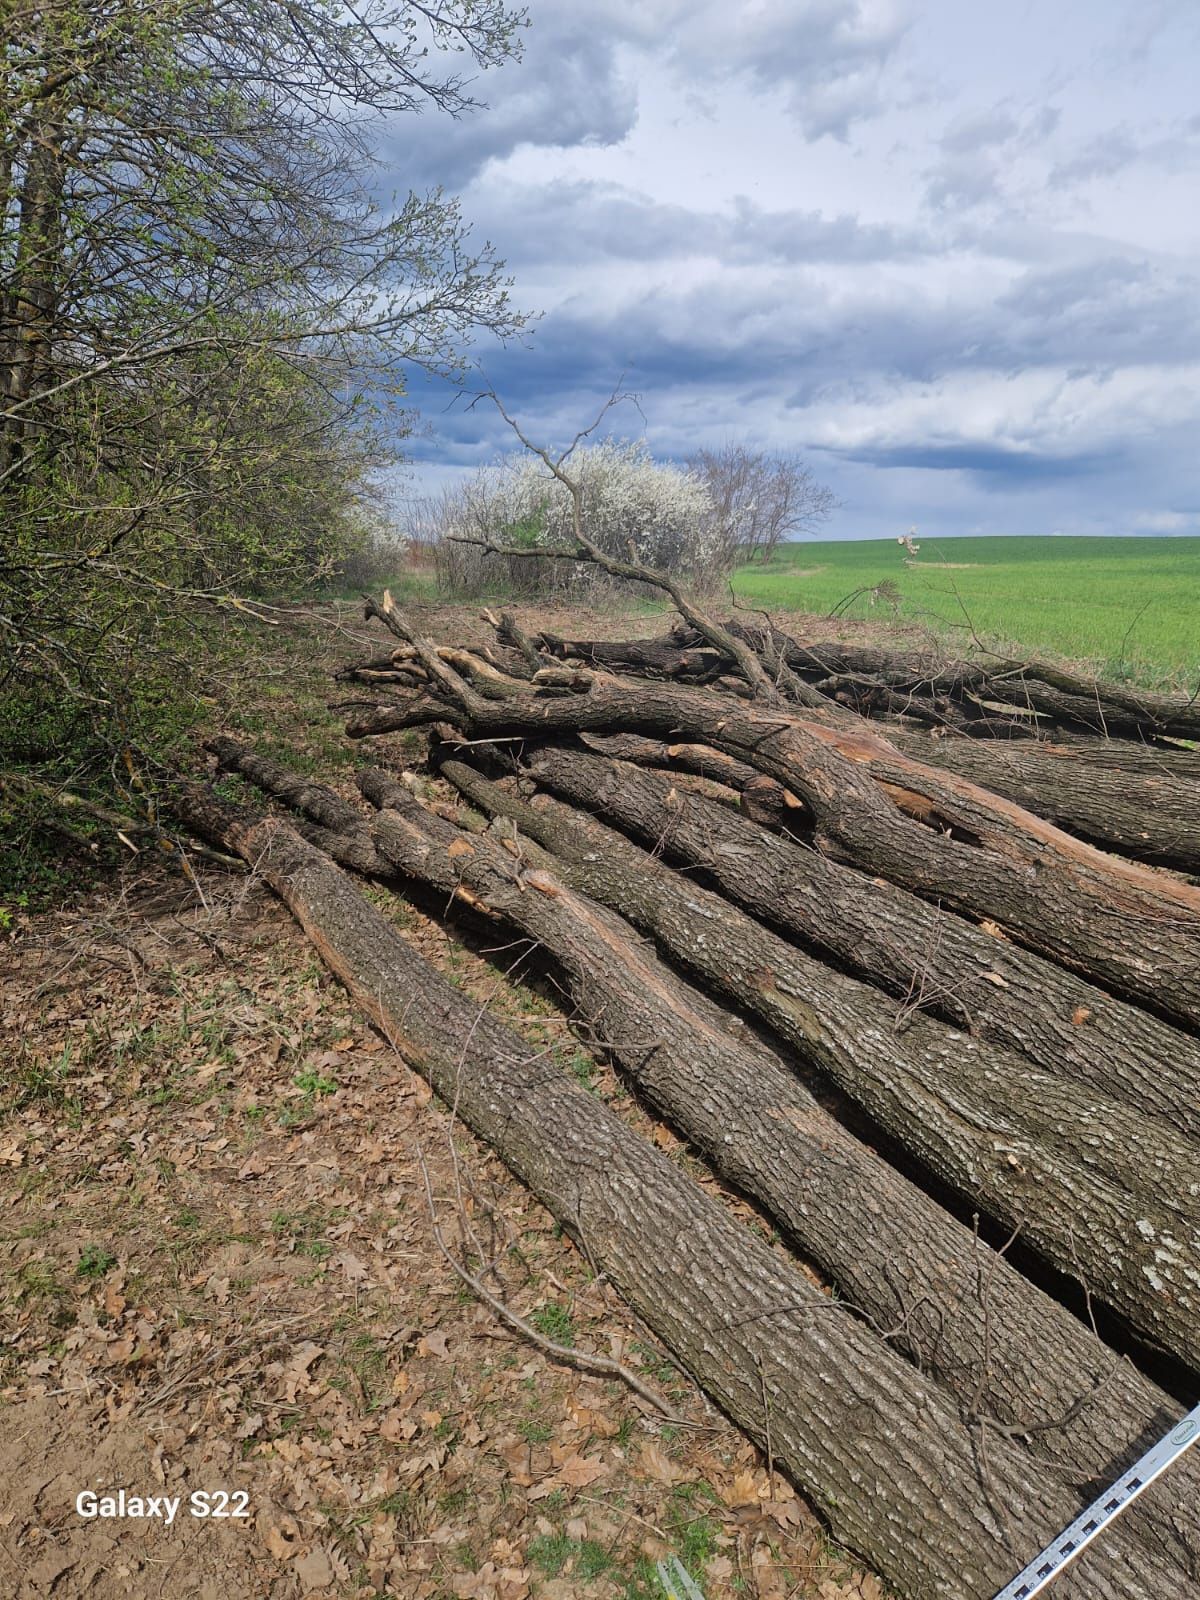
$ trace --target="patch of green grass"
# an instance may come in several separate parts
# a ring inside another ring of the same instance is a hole
[[[633,1341],[630,1346],[630,1350],[637,1355],[644,1371],[649,1375],[662,1383],[666,1384],[678,1379],[678,1372],[675,1366],[660,1352],[653,1347],[641,1341]]]
[[[14,1096],[11,1109],[18,1111],[35,1105],[59,1110],[70,1116],[79,1112],[81,1108],[78,1097],[70,1091],[74,1064],[72,1047],[69,1041],[54,1059],[48,1062],[42,1061],[29,1052],[23,1052],[18,1058],[13,1075]]]
[[[575,1050],[568,1059],[568,1067],[572,1074],[583,1087],[593,1092],[597,1092],[597,1086],[595,1081],[596,1065],[590,1056],[583,1050]]]
[[[530,1542],[526,1549],[526,1559],[548,1578],[558,1577],[562,1572],[575,1547],[575,1542],[561,1530],[553,1533],[539,1536]]]
[[[339,1364],[339,1372],[332,1380],[332,1386],[359,1400],[365,1413],[371,1414],[387,1403],[391,1394],[391,1373],[386,1345],[370,1331],[362,1331],[354,1336],[345,1348]]]
[[[699,1576],[716,1551],[716,1541],[719,1529],[717,1524],[709,1518],[701,1516],[685,1524],[678,1532],[679,1558],[692,1574]]]
[[[550,1301],[530,1314],[529,1320],[534,1327],[548,1338],[561,1345],[572,1346],[575,1338],[572,1320],[568,1309],[557,1301]]]
[[[537,1537],[526,1548],[526,1558],[548,1578],[560,1577],[570,1565],[570,1575],[584,1581],[590,1581],[612,1571],[616,1564],[607,1547],[594,1540],[575,1540],[560,1531]]]
[[[320,1098],[335,1093],[339,1086],[336,1080],[318,1072],[304,1071],[294,1075],[293,1082],[306,1096]]]
[[[1043,652],[1076,660],[1098,675],[1158,687],[1194,689],[1200,666],[1195,620],[1200,611],[1200,538],[977,537],[925,538],[918,534],[919,556],[906,566],[904,549],[893,540],[801,542],[782,547],[770,563],[739,567],[733,578],[734,591],[745,604],[826,615],[853,595],[847,615],[917,623],[945,636],[948,645],[963,652],[971,646],[973,633],[990,647],[1025,657]],[[899,592],[895,604],[878,591],[882,583]]]
[[[90,1279],[101,1279],[117,1262],[117,1256],[103,1245],[92,1244],[85,1247],[76,1266],[76,1275]]]
[[[29,1261],[21,1265],[16,1274],[16,1299],[44,1300],[57,1298],[65,1293],[52,1267],[44,1261]]]
[[[332,1253],[333,1246],[319,1236],[325,1232],[335,1218],[331,1215],[318,1211],[292,1212],[278,1211],[272,1214],[271,1223],[272,1233],[279,1239],[289,1241],[295,1253],[307,1256],[318,1261],[325,1261]]]

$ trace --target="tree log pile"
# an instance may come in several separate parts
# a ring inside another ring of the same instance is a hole
[[[348,707],[351,739],[379,738],[380,766],[360,770],[358,800],[337,794],[228,739],[213,742],[218,762],[294,813],[295,825],[237,815],[196,792],[181,800],[191,826],[265,870],[335,970],[439,1090],[549,1206],[718,1405],[765,1449],[850,1545],[904,1595],[987,1599],[1200,1394],[1200,883],[1200,707],[1027,664],[934,663],[893,652],[797,642],[767,623],[700,621],[653,640],[566,640],[496,617],[487,647],[429,642],[385,599],[366,608],[392,632],[394,647],[338,674],[371,693]],[[609,1055],[629,1087],[777,1231],[776,1250],[652,1149],[618,1114],[466,1005],[352,888],[341,869],[432,892],[447,916],[497,922],[550,968],[574,1023]],[[1200,1459],[1187,1459],[1157,1484],[1055,1586],[1076,1597],[1200,1592]],[[416,728],[428,735],[421,775],[406,744],[381,737]]]

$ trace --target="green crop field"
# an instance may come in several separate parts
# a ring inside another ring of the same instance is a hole
[[[1200,538],[1088,538],[1082,537],[918,538],[920,549],[915,564],[905,565],[905,551],[896,541],[806,542],[785,546],[768,566],[741,567],[733,584],[741,601],[775,610],[829,613],[860,591],[844,608],[847,616],[902,620],[927,626],[965,649],[974,635],[985,644],[1028,654],[1043,651],[1084,663],[1101,675],[1156,685],[1195,688],[1200,675]],[[873,598],[871,593],[881,583],[895,586]]]

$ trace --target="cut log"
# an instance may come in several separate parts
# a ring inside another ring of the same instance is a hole
[[[1172,696],[1080,676],[1045,662],[1024,662],[989,656],[984,662],[945,661],[936,657],[875,647],[798,641],[771,624],[729,618],[721,626],[759,651],[767,647],[781,653],[793,671],[810,679],[854,675],[904,692],[999,702],[1105,737],[1200,739],[1200,699]],[[676,625],[671,636],[686,648],[696,637],[686,625]]]
[[[684,647],[665,639],[630,640],[614,642],[594,640],[567,640],[548,632],[542,632],[538,637],[545,650],[557,658],[575,660],[610,671],[705,683],[729,671],[731,662],[721,652],[700,644]]]
[[[349,722],[347,731],[355,737],[448,720],[470,737],[548,738],[565,733],[639,733],[709,744],[773,777],[810,807],[816,844],[826,853],[966,915],[992,920],[1028,945],[1158,1013],[1200,1029],[1200,889],[1089,846],[968,780],[916,761],[868,731],[850,731],[697,690],[647,681],[634,684],[597,674],[566,692],[525,691],[489,703],[454,686]]]
[[[979,926],[756,826],[701,796],[684,792],[666,775],[567,749],[543,747],[532,758],[531,773],[539,783],[572,804],[596,811],[668,859],[705,873],[729,899],[829,959],[900,999],[903,1004],[1019,1054],[1032,1064],[1169,1122],[1200,1143],[1200,1041],[1139,1008],[1127,1004],[1001,936],[999,929]]]
[[[1193,874],[1200,873],[1200,766],[1191,778],[1182,774],[1171,753],[1110,741],[1064,744],[1035,741],[980,742],[958,738],[933,739],[908,734],[888,735],[898,749],[920,761],[957,773],[1104,849]]]
[[[1200,1371],[1200,1299],[1193,1278],[1200,1242],[1200,1150],[1162,1120],[1147,1118],[997,1050],[917,1016],[900,1028],[901,1011],[878,991],[808,957],[714,895],[663,867],[619,835],[550,801],[530,809],[455,762],[444,770],[471,800],[494,813],[519,818],[525,832],[555,852],[555,869],[570,886],[622,912],[710,987],[750,1010],[861,1106],[901,1145],[1068,1276],[1078,1273],[1133,1326]],[[553,928],[559,909],[500,895],[485,864],[473,858],[460,863],[459,881],[558,954],[561,940]],[[757,1068],[744,1057],[725,1071],[725,1081],[737,1077],[737,1095],[751,1094],[745,1083],[770,1075],[771,1057],[759,1051]],[[621,1002],[619,981],[601,1013],[610,1038]],[[680,1024],[663,1016],[660,1034],[680,1044]],[[579,960],[578,985],[591,985],[601,952],[592,954],[592,977]],[[781,1093],[778,1064],[764,1107]],[[772,1118],[764,1108],[760,1138],[770,1142]],[[370,797],[378,799],[381,784],[363,776]],[[630,971],[625,988],[642,986],[643,975]],[[697,1044],[683,1041],[684,1054],[694,1060]],[[659,981],[647,991],[659,996],[669,986]],[[388,841],[376,835],[377,846],[390,855]]]
[[[649,766],[678,769],[695,774],[739,791],[760,776],[754,768],[706,745],[677,743],[647,738],[634,734],[607,737],[588,735],[582,741],[588,748],[603,756]]]
[[[961,705],[945,694],[935,699],[866,679],[844,675],[817,681],[829,698],[866,716],[885,716],[907,726],[889,727],[885,735],[896,749],[919,761],[957,773],[1106,850],[1191,873],[1200,872],[1200,756],[1114,739],[1053,743],[1035,737],[1036,727],[993,716],[971,700]],[[681,658],[688,652],[668,640],[629,641],[607,644],[594,662],[614,671],[643,675],[647,659],[657,661],[653,676],[686,679],[686,671],[669,669],[672,648]],[[555,640],[559,654],[588,660],[592,642]],[[922,722],[942,734],[970,734],[930,739],[916,728]]]
[[[1030,1443],[1082,1491],[1119,1455],[1133,1451],[1138,1431],[1162,1413],[1163,1396],[1127,1366],[1114,1370],[1114,1357],[1063,1308],[1036,1289],[921,1191],[894,1172],[824,1112],[769,1049],[730,1030],[728,1018],[641,947],[628,926],[563,885],[598,887],[614,898],[636,894],[642,921],[678,956],[698,951],[709,975],[726,963],[738,982],[756,962],[780,961],[769,935],[745,918],[731,927],[731,944],[714,936],[711,902],[606,829],[573,830],[574,815],[535,814],[456,762],[446,771],[483,810],[510,812],[569,851],[572,859],[547,858],[524,837],[513,855],[491,838],[471,838],[422,809],[409,791],[379,773],[363,773],[361,787],[377,804],[399,808],[371,831],[381,860],[373,861],[356,844],[346,857],[357,868],[380,872],[390,863],[451,899],[456,894],[505,918],[558,958],[575,1004],[650,1103],[681,1130],[721,1176],[754,1198],[855,1307],[974,1410],[1009,1428],[1049,1419],[1066,1414],[1082,1394],[1089,1399],[1066,1426],[1033,1433]],[[1152,1511],[1146,1537],[1183,1557],[1178,1535]],[[1090,1176],[1082,1169],[1061,1176],[1087,1190]],[[272,763],[254,762],[259,776],[270,780]]]
[[[251,862],[293,911],[325,961],[403,1054],[547,1206],[679,1360],[750,1437],[765,1445],[767,1423],[775,1462],[821,1509],[835,1534],[913,1600],[985,1600],[1078,1510],[1079,1500],[1026,1451],[993,1432],[982,1470],[978,1436],[936,1384],[916,1372],[846,1310],[831,1302],[569,1077],[439,976],[326,858],[284,825],[247,820],[201,795],[184,792],[175,802],[181,821]],[[1121,1527],[1062,1581],[1063,1594],[1093,1600],[1152,1600],[1185,1590],[1185,1572],[1136,1543],[1131,1528]]]

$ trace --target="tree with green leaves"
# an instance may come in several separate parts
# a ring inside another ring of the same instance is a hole
[[[0,19],[0,691],[8,703],[0,728],[10,758],[35,759],[52,709],[127,743],[145,652],[165,644],[177,619],[327,571],[370,521],[372,474],[397,452],[407,369],[454,372],[475,335],[511,336],[523,323],[490,245],[473,246],[456,201],[437,190],[382,202],[372,144],[384,120],[432,109],[455,117],[474,109],[471,78],[518,55],[525,16],[501,0],[2,0]]]

